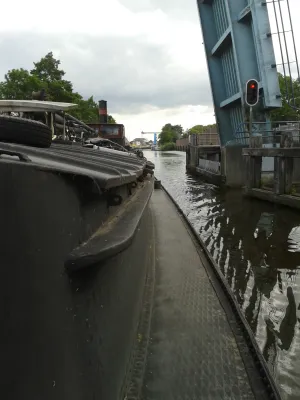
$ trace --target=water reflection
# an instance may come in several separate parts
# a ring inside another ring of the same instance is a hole
[[[185,154],[177,152],[171,153],[147,152],[146,157],[156,163],[156,175],[169,190],[200,234],[205,243],[231,287],[255,335],[262,352],[281,389],[283,398],[289,400],[300,399],[300,283],[299,279],[300,259],[300,216],[298,212],[263,202],[244,198],[239,191],[223,191],[186,174],[185,169]]]

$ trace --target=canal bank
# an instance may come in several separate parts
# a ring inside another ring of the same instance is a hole
[[[270,132],[259,134],[239,140],[233,140],[224,146],[199,144],[198,135],[192,134],[189,138],[189,143],[186,149],[186,167],[189,172],[200,177],[210,183],[231,188],[242,188],[246,196],[260,199],[266,201],[287,206],[293,208],[300,209],[300,162],[299,131],[292,125],[285,125],[273,129],[271,136]],[[264,183],[265,179],[272,180],[272,186],[266,187]]]
[[[213,185],[205,183],[199,179],[186,173],[186,165],[185,154],[181,152],[159,153],[147,152],[146,156],[156,164],[156,175],[171,193],[200,235],[230,286],[254,334],[258,344],[281,391],[283,399],[296,400],[300,395],[300,362],[300,309],[300,282],[299,278],[300,254],[300,218],[298,212],[266,202],[244,198],[239,190],[224,191]]]

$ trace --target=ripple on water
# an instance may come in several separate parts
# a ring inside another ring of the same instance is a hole
[[[288,248],[290,252],[300,252],[300,226],[296,226],[298,227],[294,227],[291,231],[288,238]],[[300,263],[300,260],[299,261]]]

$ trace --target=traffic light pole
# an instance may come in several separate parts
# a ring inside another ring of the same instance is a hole
[[[251,106],[250,105],[249,121],[249,136],[252,137],[253,121],[253,107]]]

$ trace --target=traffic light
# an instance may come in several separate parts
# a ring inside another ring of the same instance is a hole
[[[259,99],[259,88],[257,80],[253,79],[250,79],[246,84],[246,102],[250,107],[254,106],[258,103]]]

